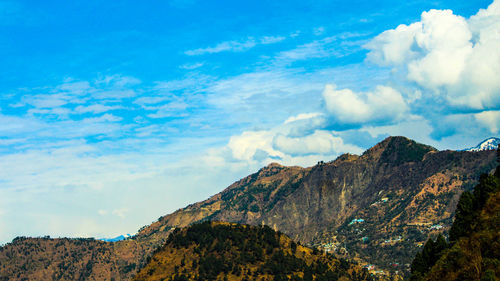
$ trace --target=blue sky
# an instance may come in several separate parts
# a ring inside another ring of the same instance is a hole
[[[389,135],[403,135],[442,149],[458,149],[475,145],[484,138],[498,135],[500,127],[500,2],[481,1],[233,1],[62,1],[0,1],[0,244],[20,235],[111,237],[134,231],[162,215],[218,192],[234,181],[273,161],[288,165],[310,166],[320,160],[330,161],[345,152],[360,153]]]

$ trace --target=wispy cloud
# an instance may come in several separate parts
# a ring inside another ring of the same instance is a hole
[[[326,37],[303,44],[297,46],[291,49],[279,52],[275,59],[274,59],[276,63],[289,63],[302,60],[307,60],[320,58],[339,57],[343,57],[363,50],[362,46],[367,42],[366,36],[370,33],[360,33],[346,32],[335,35]],[[321,33],[315,32],[318,36],[322,34],[324,30],[320,29]]]
[[[228,41],[222,42],[218,44],[213,47],[200,48],[192,50],[185,51],[185,55],[194,56],[224,52],[241,52],[246,51],[260,44],[264,44],[264,45],[277,43],[282,41],[286,39],[286,37],[278,36],[264,36],[258,39],[251,38],[241,41]]]
[[[287,37],[279,36],[265,36],[260,38],[260,43],[263,44],[272,44],[280,42],[285,40],[286,38]]]
[[[323,27],[316,27],[318,28],[314,28],[313,31],[314,35],[318,36],[323,34],[325,32],[325,28]]]
[[[105,112],[122,108],[122,106],[116,106],[118,105],[112,106],[100,104],[92,104],[90,105],[83,106],[81,105],[77,106],[74,110],[74,112],[79,114],[86,113],[92,113],[97,114]]]
[[[205,64],[201,62],[197,62],[195,63],[190,63],[184,64],[179,66],[179,68],[183,69],[190,70],[196,69],[201,67]]]

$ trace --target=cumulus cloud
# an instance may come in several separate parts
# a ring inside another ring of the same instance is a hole
[[[500,125],[500,111],[484,111],[482,112],[474,115],[475,119],[481,124],[487,128],[493,133],[497,134],[499,133]]]
[[[348,152],[353,153],[359,153],[363,150],[357,146],[346,143],[343,140],[336,132],[322,129],[326,124],[323,113],[308,113],[290,117],[283,123],[269,130],[247,131],[231,137],[226,147],[228,154],[220,150],[219,157],[213,159],[227,159],[224,161],[237,161],[246,163],[257,167],[276,161],[288,165],[298,165],[309,166],[314,164],[319,160],[332,160],[342,153]]]
[[[282,126],[283,130],[288,136],[293,137],[299,137],[307,135],[313,133],[316,129],[321,129],[327,126],[328,122],[325,114],[316,112],[314,113],[304,113],[289,117]]]
[[[377,86],[373,92],[355,92],[349,89],[341,89],[337,90],[335,85],[328,84],[325,87],[323,94],[327,111],[331,114],[335,124],[342,126],[357,126],[375,124],[386,124],[401,120],[408,111],[408,106],[401,94],[396,90],[390,87],[384,86]]]
[[[395,29],[386,31],[376,37],[365,46],[371,51],[367,56],[368,60],[380,65],[392,67],[398,72],[403,72],[408,82],[414,83],[426,91],[422,92],[430,97],[442,97],[448,105],[459,109],[472,110],[498,109],[500,105],[500,80],[498,76],[500,69],[500,1],[496,0],[486,10],[481,10],[475,15],[468,19],[453,14],[452,10],[432,10],[422,13],[421,21],[408,25],[400,25]]]
[[[354,153],[359,153],[359,148],[352,145],[345,145],[342,138],[332,135],[329,131],[318,130],[311,134],[303,137],[290,137],[280,134],[276,135],[273,139],[273,147],[277,150],[290,155],[307,155],[311,154],[324,155],[339,154],[339,152],[344,152],[348,151]]]
[[[264,152],[270,155],[279,157],[283,155],[280,152],[273,149],[272,144],[274,133],[270,131],[248,131],[243,133],[240,135],[232,136],[229,141],[227,146],[231,151],[234,158],[238,160],[244,160],[248,161],[253,159],[257,152]]]

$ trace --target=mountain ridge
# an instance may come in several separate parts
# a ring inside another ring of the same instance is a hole
[[[264,224],[279,230],[308,245],[325,246],[331,237],[340,236],[335,232],[340,229],[344,238],[351,236],[347,223],[357,216],[375,217],[371,222],[372,233],[379,231],[386,232],[388,237],[397,237],[398,228],[405,228],[404,233],[408,235],[408,224],[413,225],[413,231],[428,231],[427,226],[437,225],[437,233],[449,227],[456,202],[460,193],[472,184],[481,171],[493,169],[494,153],[488,152],[473,152],[439,151],[434,148],[403,137],[390,137],[359,155],[345,154],[330,162],[320,162],[311,168],[287,167],[275,164],[268,165],[257,172],[236,182],[221,192],[207,199],[162,217],[139,234],[155,233],[157,229],[168,227],[185,227],[192,223],[205,220],[218,220],[257,225]],[[377,204],[388,194],[393,198],[402,197],[403,204],[391,199],[389,203]],[[394,213],[390,219],[375,213],[384,210]],[[381,229],[376,226],[376,220],[392,225]],[[377,246],[391,247],[382,243],[386,240],[378,236]],[[475,162],[476,158],[486,157],[489,164]],[[478,169],[473,175],[461,176],[464,171]],[[396,187],[384,187],[386,183]],[[434,210],[432,206],[439,206],[439,210]],[[336,245],[343,242],[333,240]],[[428,199],[437,195],[438,199]],[[412,195],[406,194],[411,189]],[[406,177],[409,183],[403,182]],[[466,163],[465,168],[459,166]]]
[[[287,167],[273,162],[252,174],[235,182],[220,192],[203,201],[191,204],[170,214],[161,217],[156,221],[140,229],[136,235],[124,241],[80,244],[76,240],[57,246],[40,239],[19,240],[0,248],[0,279],[12,275],[35,280],[43,272],[59,272],[61,263],[73,263],[63,257],[55,258],[63,251],[75,256],[84,253],[85,259],[92,260],[93,252],[85,249],[99,245],[108,255],[100,261],[101,267],[82,264],[74,266],[74,276],[102,276],[103,272],[118,280],[129,280],[137,270],[146,264],[146,258],[167,241],[168,235],[176,229],[185,227],[197,222],[213,220],[253,225],[267,225],[306,245],[316,247],[359,262],[371,268],[382,269],[389,273],[408,272],[410,260],[419,245],[430,236],[441,233],[449,228],[458,198],[462,191],[471,189],[477,182],[480,174],[491,171],[495,165],[495,153],[491,151],[468,152],[464,151],[438,151],[434,148],[403,137],[390,137],[359,155],[345,154],[330,162],[320,162],[315,166],[304,168],[296,166]],[[33,247],[54,253],[55,257],[51,259],[29,249]],[[41,261],[29,266],[27,262],[39,256]],[[34,253],[30,259],[25,253]]]

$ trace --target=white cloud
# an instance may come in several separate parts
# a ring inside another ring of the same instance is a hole
[[[55,95],[38,95],[26,101],[28,103],[32,105],[37,108],[49,108],[58,107],[64,105],[68,103],[67,99],[63,97],[59,97]]]
[[[282,126],[282,131],[286,133],[287,136],[294,137],[301,137],[310,134],[316,130],[324,128],[328,125],[327,117],[322,113],[317,112],[315,113],[309,113],[299,114],[295,116],[292,116],[287,119]]]
[[[96,91],[93,95],[94,98],[99,99],[104,99],[119,100],[127,98],[135,97],[138,93],[132,89],[128,89],[124,88],[125,89],[118,89],[104,90]]]
[[[280,36],[265,36],[261,38],[260,39],[260,43],[263,44],[272,44],[280,42],[286,39],[286,37]]]
[[[415,42],[421,50],[423,57],[410,62],[408,66],[408,78],[426,87],[431,88],[456,84],[465,67],[465,61],[472,51],[472,43],[470,42],[472,35],[464,18],[453,15],[452,11],[448,10],[441,11],[435,10],[422,13],[421,29],[415,35]]]
[[[91,105],[84,105],[86,106],[81,105],[77,106],[74,110],[75,113],[80,113],[78,114],[87,113],[92,113],[97,114],[113,110],[122,108],[119,106],[111,106],[100,104],[93,104]]]
[[[362,51],[362,46],[366,43],[366,39],[362,38],[367,35],[363,33],[344,32],[346,33],[341,33],[334,36],[330,36],[297,46],[289,50],[281,51],[275,58],[274,64],[289,64],[296,61],[314,59],[335,57],[337,58],[346,56],[357,52]]]
[[[32,133],[42,129],[47,129],[49,126],[43,122],[40,121],[33,118],[26,118],[0,114],[0,134],[7,136],[11,136],[22,135],[25,137],[31,135]]]
[[[296,107],[302,107],[306,104],[297,105],[298,99],[302,97],[309,97],[309,102],[313,97],[311,91],[315,91],[322,88],[324,84],[316,80],[318,77],[311,77],[307,74],[299,75],[293,71],[288,71],[281,69],[276,69],[272,71],[265,71],[248,73],[222,80],[217,81],[207,88],[208,92],[213,94],[208,98],[208,102],[222,108],[231,108],[235,106],[251,106],[254,98],[259,107],[271,106],[276,109],[275,104],[269,101],[274,100],[281,102],[283,106],[285,102],[289,102],[289,98],[293,97],[292,101]]]
[[[96,117],[86,118],[82,120],[82,123],[92,123],[92,124],[104,122],[117,122],[122,120],[123,118],[116,116],[115,115],[106,113],[106,114]]]
[[[264,36],[258,39],[255,39],[251,37],[243,41],[228,41],[222,42],[212,47],[201,48],[185,51],[185,54],[189,56],[195,56],[209,54],[224,52],[241,52],[246,51],[260,44],[266,45],[280,42],[286,39],[286,37],[278,36]]]
[[[257,44],[253,38],[250,38],[245,41],[240,42],[238,41],[228,41],[222,42],[213,47],[202,48],[191,50],[186,51],[185,54],[190,56],[194,56],[208,54],[218,53],[226,51],[236,52],[240,52],[245,51],[252,48],[256,46]]]
[[[253,159],[255,155],[259,150],[264,152],[272,156],[278,156],[283,155],[277,151],[273,149],[272,144],[274,133],[270,131],[247,131],[249,132],[244,132],[240,135],[231,137],[227,146],[231,149],[232,155],[235,159],[248,161]]]
[[[144,106],[144,105],[157,104],[165,101],[169,99],[167,96],[143,96],[138,98],[133,102],[135,103]]]
[[[490,130],[490,132],[497,134],[499,133],[500,125],[500,111],[484,111],[482,112],[474,115],[475,119],[481,124]]]
[[[291,50],[281,52],[276,59],[279,61],[293,61],[310,59],[328,57],[336,54],[330,50],[326,49],[324,42],[319,41],[315,41],[310,43],[304,44],[295,48]]]
[[[101,87],[123,88],[129,87],[140,84],[141,82],[142,81],[134,77],[120,75],[116,74],[117,75],[109,75],[104,77],[100,79],[96,79],[95,84],[100,86]]]
[[[166,81],[160,81],[156,82],[155,90],[161,93],[188,89],[194,91],[201,88],[205,87],[207,83],[211,82],[211,77],[204,75],[190,75],[182,79]]]
[[[187,63],[179,66],[179,68],[183,69],[190,70],[196,69],[201,67],[205,64],[201,62],[196,62],[198,63]]]
[[[155,111],[157,112],[146,115],[151,118],[161,118],[177,116],[178,117],[183,116],[187,116],[187,114],[186,110],[189,106],[187,103],[180,99],[158,106],[145,107],[146,109],[151,110],[157,110]]]
[[[290,137],[280,134],[276,135],[273,140],[273,147],[279,151],[293,156],[302,155],[311,155],[309,154],[326,155],[337,154],[348,151],[352,153],[358,153],[362,151],[359,148],[352,145],[345,145],[342,139],[339,137],[334,136],[328,131],[317,130],[312,134],[302,137]]]
[[[323,114],[315,112],[317,113],[302,113],[295,116],[292,116],[287,119],[286,119],[284,123],[286,124],[294,122],[303,120],[307,120],[321,116]]]
[[[413,82],[424,90],[423,93],[427,98],[442,97],[449,106],[477,110],[500,109],[500,80],[497,75],[500,71],[500,1],[496,0],[485,10],[481,10],[475,15],[468,19],[455,15],[449,10],[432,10],[422,13],[421,21],[410,25],[400,25],[397,29],[385,31],[365,46],[371,51],[367,56],[368,60],[381,65],[394,67],[397,73],[406,73],[407,82]]]
[[[92,86],[91,88],[89,81],[74,81],[74,80],[70,78],[65,80],[63,84],[59,85],[56,89],[57,93],[59,91],[69,93],[78,96],[83,95],[87,93],[92,90]]]
[[[30,109],[27,111],[28,115],[46,115],[44,116],[56,115],[58,119],[66,119],[67,115],[71,113],[71,110],[67,108],[61,107],[55,107],[53,108],[34,108]]]
[[[408,106],[400,93],[395,89],[385,86],[377,86],[373,92],[364,92],[356,93],[349,89],[343,89],[337,90],[335,85],[329,84],[325,86],[323,93],[327,111],[332,115],[335,123],[342,125],[358,125],[381,124],[391,123],[402,119],[408,112]]]
[[[330,131],[319,129],[326,124],[322,114],[312,113],[307,114],[302,114],[289,118],[283,123],[269,130],[264,130],[246,131],[239,135],[232,136],[226,147],[230,153],[228,154],[223,150],[219,153],[218,159],[226,159],[225,162],[237,161],[253,166],[265,165],[271,162],[279,162],[286,165],[301,165],[308,166],[313,164],[320,160],[330,160],[345,152],[359,153],[363,150],[354,145],[346,144],[341,138]]]

